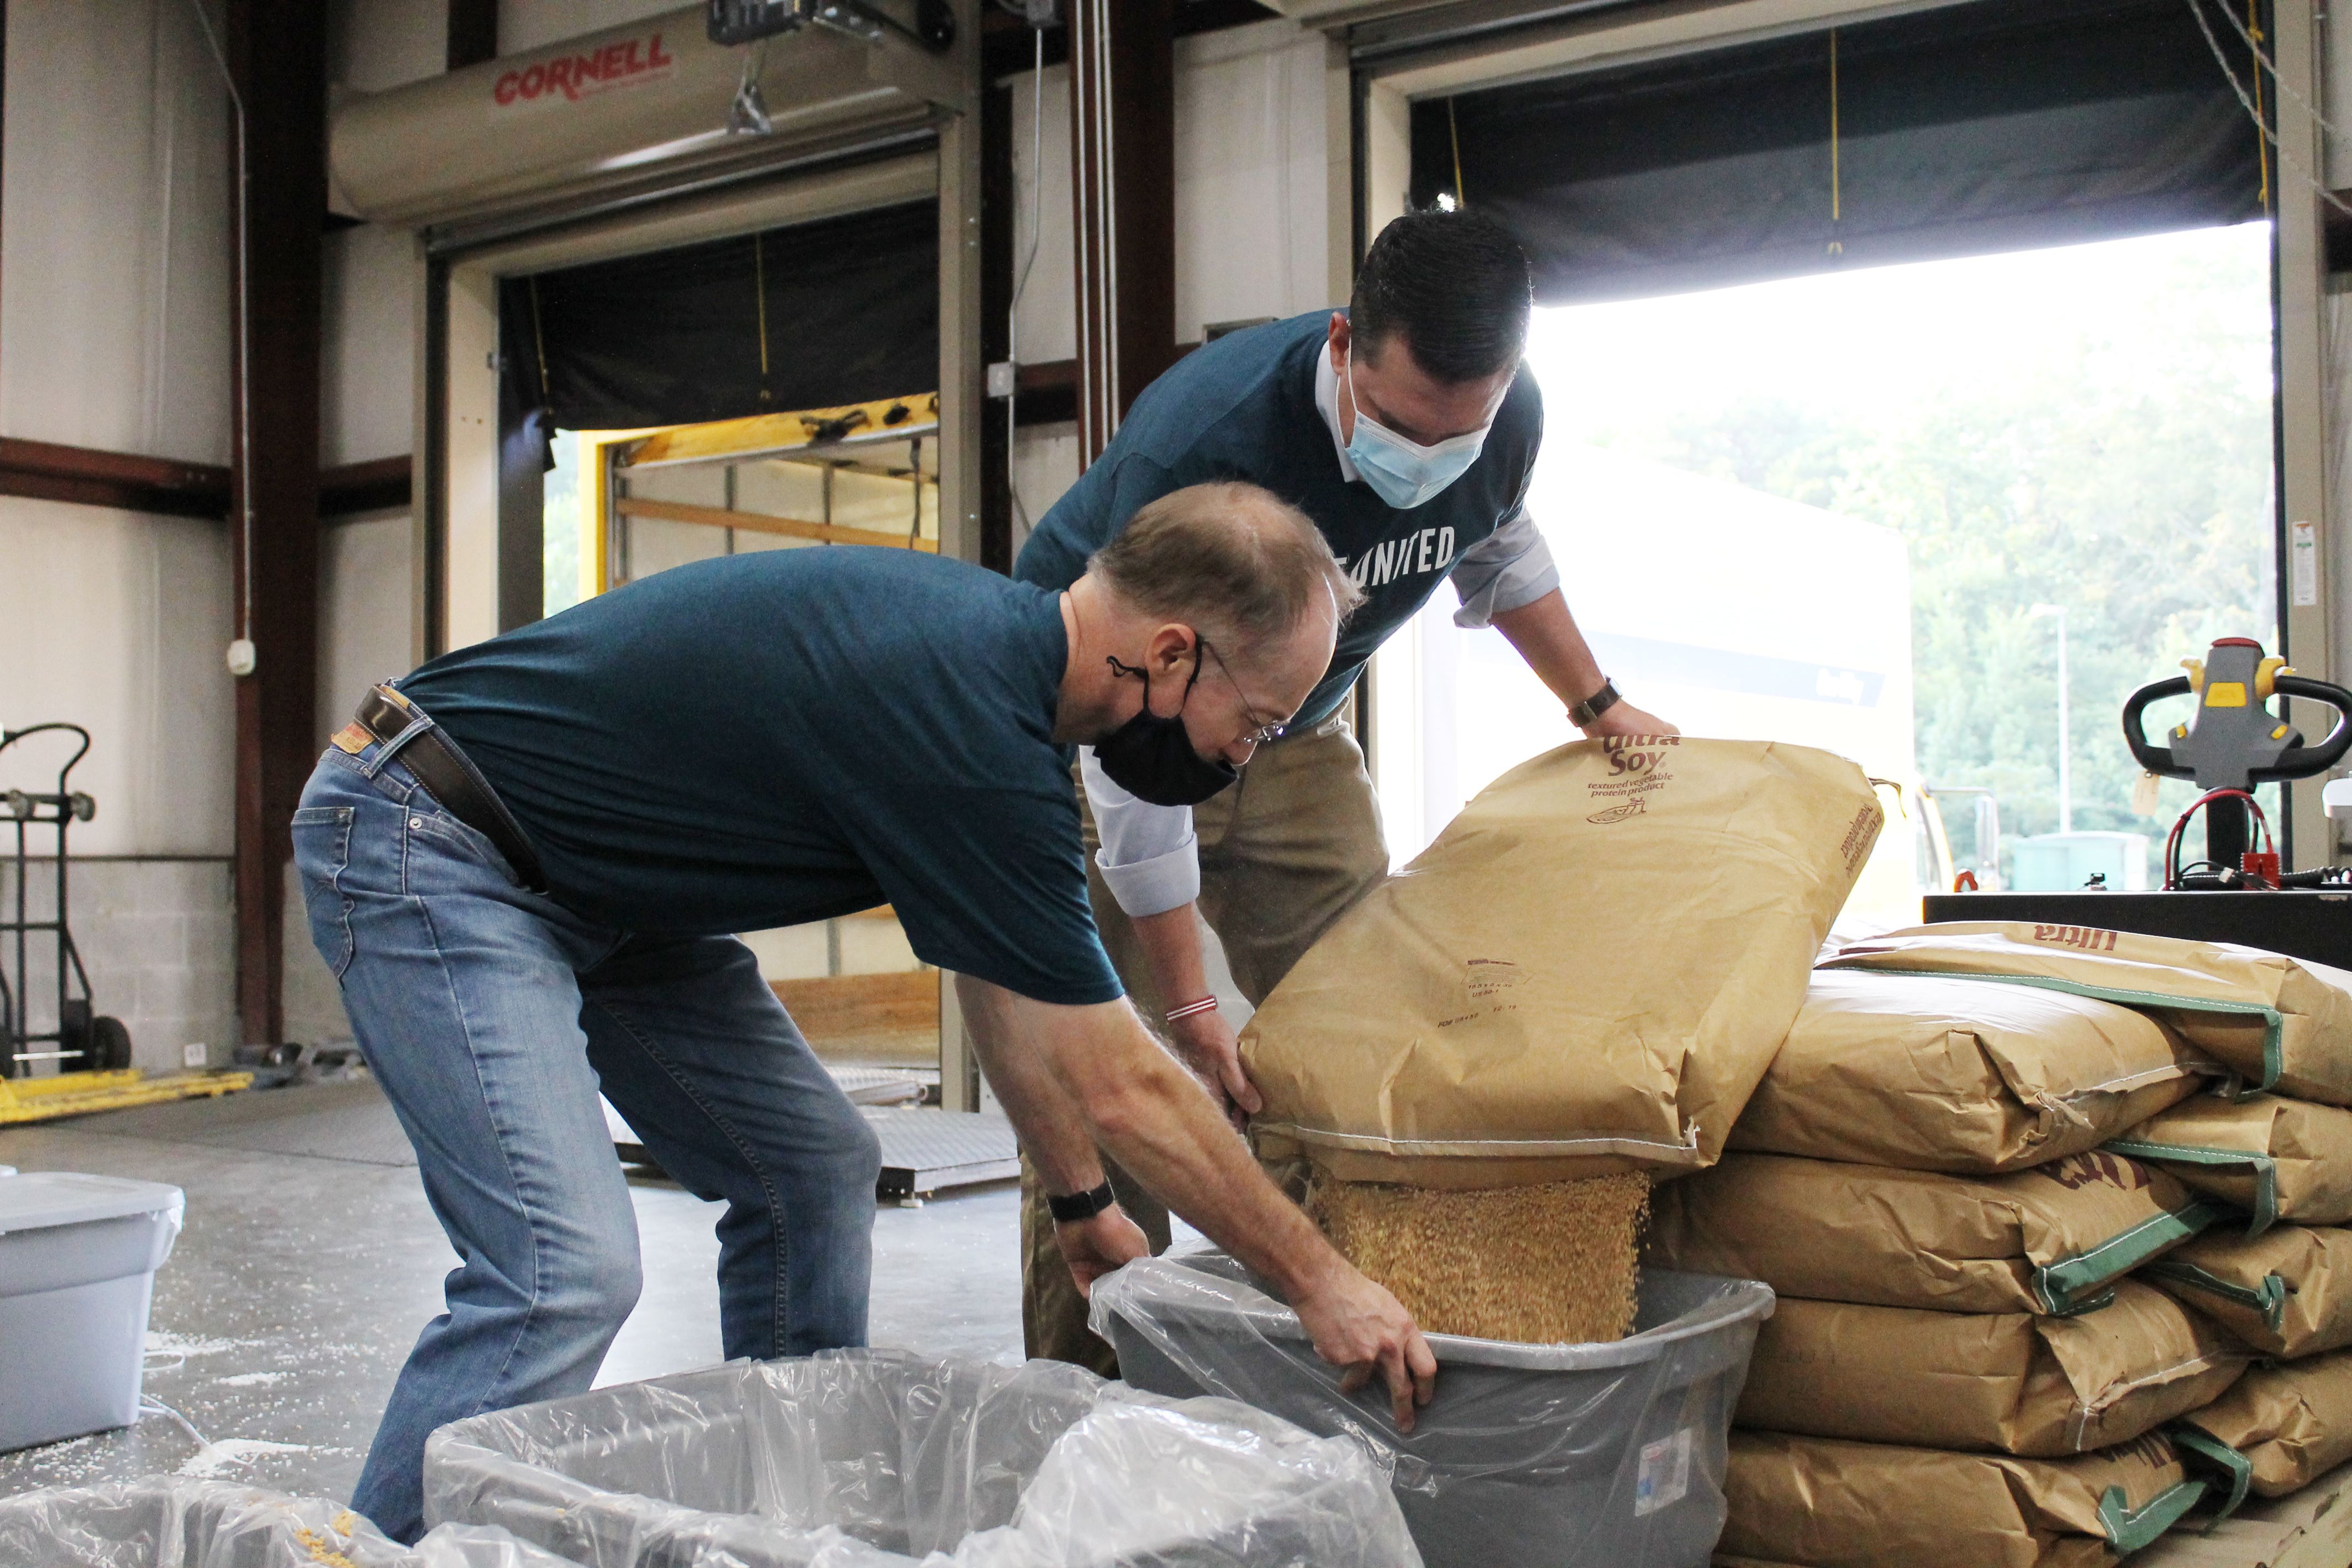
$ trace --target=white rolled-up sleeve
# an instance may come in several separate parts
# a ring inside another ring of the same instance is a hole
[[[1451,574],[1461,601],[1454,621],[1464,627],[1487,626],[1496,615],[1520,608],[1559,588],[1560,577],[1546,540],[1524,507],[1483,541],[1465,551]]]
[[[1092,747],[1079,747],[1082,778],[1101,843],[1096,861],[1119,909],[1132,919],[1159,914],[1194,901],[1200,894],[1201,876],[1192,809],[1188,806],[1160,806],[1139,799],[1110,780],[1098,765]]]

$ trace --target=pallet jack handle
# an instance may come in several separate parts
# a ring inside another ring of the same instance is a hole
[[[2352,747],[2352,692],[2335,684],[2282,673],[2272,679],[2277,695],[2321,702],[2335,710],[2335,724],[2317,743],[2294,745],[2281,753],[2273,765],[2251,771],[2252,781],[2258,784],[2307,778],[2326,772]],[[2177,762],[2170,747],[2153,744],[2145,736],[2142,717],[2145,710],[2156,701],[2192,692],[2190,679],[2182,675],[2138,688],[2126,701],[2122,717],[2125,738],[2131,753],[2144,770],[2162,777],[2190,779],[2194,769]]]

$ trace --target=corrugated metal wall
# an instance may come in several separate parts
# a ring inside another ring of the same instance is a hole
[[[216,75],[184,0],[88,0],[9,8],[5,103],[5,238],[0,238],[0,433],[18,437],[218,464],[228,458],[227,114]],[[220,524],[0,497],[0,725],[67,718],[93,731],[93,750],[72,781],[98,799],[98,817],[73,836],[78,854],[144,858],[94,866],[76,878],[78,924],[101,1007],[131,1021],[142,1065],[177,1067],[181,1044],[227,1038],[232,960],[226,859],[231,840],[233,694],[221,653],[231,633],[228,541]],[[0,785],[37,783],[63,759],[26,745],[0,768]]]

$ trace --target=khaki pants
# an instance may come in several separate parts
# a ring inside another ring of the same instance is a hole
[[[1201,913],[1221,942],[1237,986],[1253,1005],[1259,1004],[1324,931],[1387,874],[1388,856],[1362,753],[1344,719],[1264,748],[1242,771],[1241,781],[1193,811],[1202,872]],[[1025,1159],[1023,1169],[1024,1327],[1028,1355],[1075,1363],[1115,1378],[1118,1363],[1109,1346],[1087,1330],[1087,1310],[1055,1245],[1044,1191]],[[1139,1012],[1157,1028],[1166,1007],[1188,999],[1160,996],[1131,925],[1111,896],[1095,863],[1097,833],[1081,791],[1090,900],[1106,950]],[[1106,1156],[1102,1163],[1122,1206],[1160,1252],[1170,1242],[1168,1212]]]

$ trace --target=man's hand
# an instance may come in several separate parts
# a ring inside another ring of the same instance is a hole
[[[1675,736],[1681,733],[1677,727],[1644,710],[1621,700],[1598,715],[1591,725],[1583,727],[1583,732],[1589,739],[1610,735]]]
[[[1129,1262],[1150,1254],[1150,1242],[1143,1232],[1115,1205],[1086,1220],[1055,1223],[1055,1237],[1082,1298],[1089,1297],[1095,1280]]]
[[[1237,1037],[1229,1021],[1216,1009],[1171,1021],[1166,1026],[1171,1043],[1185,1064],[1200,1079],[1238,1131],[1247,1117],[1263,1110],[1263,1100],[1239,1063]]]
[[[1390,1391],[1394,1418],[1401,1434],[1412,1431],[1416,1405],[1426,1405],[1433,1397],[1437,1367],[1433,1354],[1412,1316],[1391,1293],[1332,1255],[1333,1268],[1313,1289],[1299,1292],[1291,1303],[1307,1331],[1317,1353],[1328,1363],[1348,1369],[1339,1387],[1350,1394],[1364,1386],[1377,1368]]]
[[[1571,709],[1601,690],[1605,676],[1559,590],[1554,589],[1530,603],[1494,616],[1491,620],[1520,653],[1534,672],[1564,705]],[[1621,700],[1582,729],[1587,737],[1637,735],[1674,736],[1681,733],[1676,727]]]

